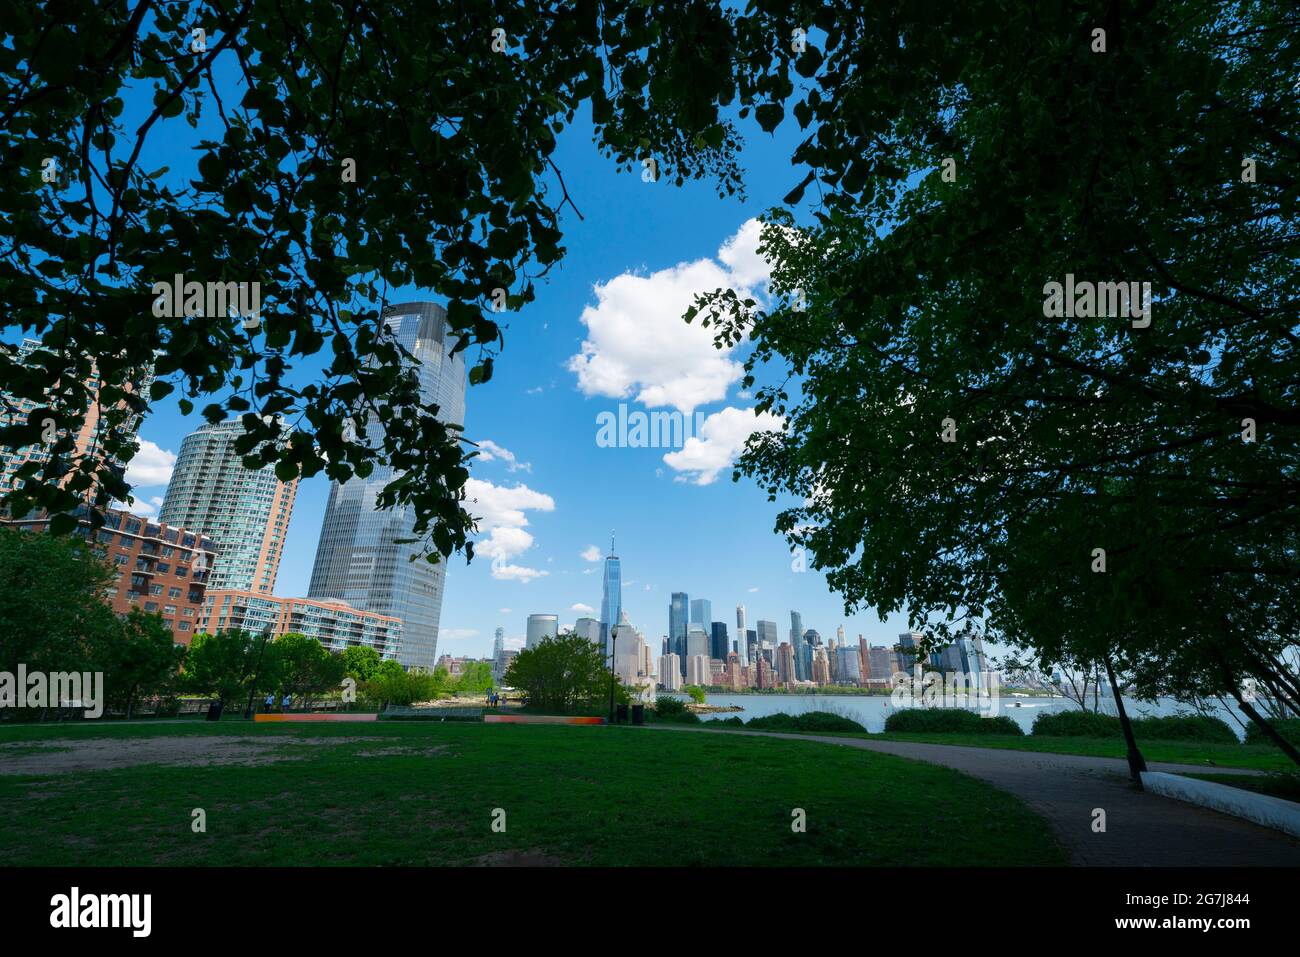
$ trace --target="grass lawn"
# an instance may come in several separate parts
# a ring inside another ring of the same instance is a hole
[[[514,726],[465,723],[254,725],[235,719],[218,723],[171,721],[116,725],[8,726],[0,730],[0,857],[12,865],[435,865],[526,861],[592,865],[1054,865],[1066,862],[1044,821],[1009,794],[947,769],[885,755],[781,740],[719,735],[658,734],[635,728]],[[790,829],[794,807],[807,812],[807,833]],[[192,833],[193,808],[205,809],[207,833]],[[493,809],[506,810],[506,833],[492,832]]]
[[[829,735],[865,738],[872,740],[911,742],[1020,750],[1124,759],[1127,751],[1123,739],[947,733],[879,733],[871,734],[840,732]],[[1235,768],[1286,771],[1295,770],[1296,766],[1280,750],[1268,745],[1240,745],[1178,741],[1138,741],[1146,761]]]

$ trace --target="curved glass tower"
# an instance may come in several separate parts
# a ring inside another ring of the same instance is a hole
[[[370,476],[332,484],[320,537],[308,597],[342,599],[357,608],[400,617],[403,623],[399,660],[404,666],[432,669],[436,663],[438,630],[447,564],[409,559],[420,552],[420,542],[398,543],[398,539],[414,537],[414,508],[377,509],[377,495],[394,476],[394,469],[378,464]],[[420,364],[421,399],[439,406],[439,418],[446,423],[464,423],[466,375],[463,353],[452,358],[444,308],[429,302],[417,302],[389,307],[382,320]],[[371,444],[382,443],[381,427],[373,415],[366,427]]]

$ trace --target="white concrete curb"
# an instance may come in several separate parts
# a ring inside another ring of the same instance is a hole
[[[1163,772],[1142,772],[1141,777],[1143,787],[1153,793],[1205,807],[1300,837],[1300,804],[1214,782]]]

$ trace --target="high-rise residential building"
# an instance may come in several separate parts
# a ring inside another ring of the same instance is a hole
[[[747,629],[744,634],[745,636],[746,662],[753,663],[756,659],[758,644],[757,631],[754,629]]]
[[[559,633],[558,616],[553,614],[530,614],[527,620],[525,645],[526,649],[532,649],[545,638],[556,638]]]
[[[369,476],[332,483],[308,594],[313,598],[335,597],[359,608],[399,617],[403,622],[402,665],[433,669],[437,658],[437,638],[448,563],[422,560],[424,548],[414,535],[415,513],[411,506],[380,510],[376,503],[381,490],[397,476],[390,466],[378,462]],[[466,378],[464,352],[454,355],[443,308],[428,301],[391,306],[382,314],[385,327],[416,360],[421,400],[437,406],[439,420],[456,426],[464,422]],[[373,448],[382,445],[383,427],[377,415],[371,412],[362,427],[359,420],[356,425]]]
[[[798,611],[791,610],[790,614],[791,622],[790,636],[789,640],[792,648],[796,647],[797,641],[802,640],[803,631],[802,616]]]
[[[730,651],[727,628],[726,623],[714,621],[711,625],[711,657],[725,661]]]
[[[711,684],[711,670],[709,657],[704,654],[698,654],[690,657],[687,664],[686,684],[704,686]]]
[[[707,599],[695,599],[690,601],[690,615],[689,620],[691,625],[699,625],[706,631],[711,631],[712,616],[711,611],[711,601]]]
[[[670,653],[662,656],[659,660],[659,682],[666,691],[679,691],[683,684],[683,678],[682,667],[677,655]]]
[[[242,453],[236,451],[235,444],[246,432],[239,418],[201,426],[184,439],[159,514],[159,521],[192,529],[211,538],[218,548],[210,582],[212,588],[272,595],[294,505],[297,483],[278,480],[271,464],[255,471],[244,467]]]
[[[831,682],[829,664],[825,648],[819,646],[814,649],[814,655],[812,665],[812,680],[819,686],[825,686]]]
[[[777,630],[777,626],[775,622],[761,619],[757,622],[757,630],[759,643],[759,647],[765,650],[775,651],[778,643]]]
[[[787,686],[798,679],[795,673],[795,656],[793,646],[788,642],[783,642],[779,645],[777,657],[777,669],[778,679]]]
[[[747,633],[746,614],[746,607],[742,604],[737,604],[736,609],[737,633],[736,650],[742,665],[748,663],[748,650],[745,645],[745,637]]]
[[[671,596],[669,615],[669,650],[678,660],[679,667],[683,676],[685,675],[686,643],[689,613],[689,598],[686,592],[674,592]]]
[[[188,645],[194,635],[202,632],[200,621],[216,546],[211,540],[191,530],[174,527],[118,509],[108,509],[104,514],[105,525],[91,532],[89,510],[82,506],[77,509],[78,527],[72,534],[85,539],[92,553],[115,569],[117,578],[106,596],[114,612],[125,619],[133,608],[160,615],[166,627],[174,633],[175,644]],[[2,522],[9,526],[29,531],[48,530],[49,516],[42,514]]]
[[[317,639],[326,649],[340,652],[350,647],[373,647],[384,660],[399,660],[402,639],[402,623],[398,618],[355,609],[340,600],[320,600],[262,595],[245,590],[222,590],[208,591],[202,611],[201,630],[210,633],[228,630],[241,630],[253,633],[269,631],[276,637],[292,633],[301,634]]]
[[[602,653],[608,657],[611,653],[609,631],[611,626],[620,624],[622,617],[621,592],[621,571],[620,560],[614,553],[614,539],[611,533],[611,549],[604,561],[602,600],[600,621]]]
[[[593,617],[582,617],[575,620],[574,633],[588,640],[598,648],[603,648],[602,629],[602,623]]]
[[[113,413],[123,415],[120,425],[110,425],[99,400],[100,382],[97,372],[93,371],[85,385],[90,393],[90,402],[84,413],[84,420],[73,439],[73,448],[64,454],[66,467],[74,466],[88,457],[107,462],[111,467],[122,468],[121,461],[105,458],[104,447],[109,437],[134,438],[143,417],[120,402],[116,406]],[[0,447],[0,497],[22,482],[15,474],[28,463],[35,463],[37,476],[50,464],[53,447],[64,435],[52,418],[49,426],[55,431],[52,440],[14,448]],[[0,404],[0,426],[21,422],[30,422],[32,416],[43,405],[31,399],[6,394]],[[43,368],[32,355],[43,348],[39,340],[27,338],[19,346],[14,358],[17,364]],[[153,379],[152,369],[141,369],[135,379],[132,390],[147,393]],[[96,505],[93,492],[82,498],[83,504]]]

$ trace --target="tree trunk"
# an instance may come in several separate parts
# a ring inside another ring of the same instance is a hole
[[[1288,741],[1248,702],[1244,698],[1234,685],[1232,693],[1242,711],[1263,730],[1266,735],[1296,764],[1300,766],[1300,752]]]
[[[1142,789],[1141,773],[1147,770],[1145,761],[1137,745],[1129,719],[1126,712],[1116,678],[1109,657],[1103,659],[1106,672],[1116,704],[1118,714],[1127,745],[1127,757],[1131,778],[1138,789]]]

